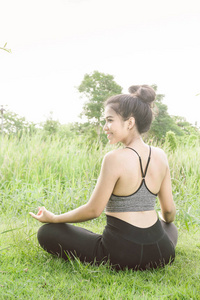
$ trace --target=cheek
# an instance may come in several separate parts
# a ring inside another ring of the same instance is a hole
[[[108,123],[107,127],[109,130],[110,132],[113,128],[114,129],[112,125],[112,123]]]

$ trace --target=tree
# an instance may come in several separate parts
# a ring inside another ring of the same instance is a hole
[[[183,135],[183,133],[181,129],[176,123],[174,119],[169,115],[167,105],[166,105],[162,103],[164,96],[163,94],[157,94],[156,96],[154,112],[155,112],[155,117],[152,123],[151,128],[148,134],[148,136],[155,137],[160,140],[164,139],[166,135],[167,132],[171,131],[175,133],[177,135]],[[156,85],[152,85],[152,86],[156,92],[157,91],[157,87]]]
[[[100,135],[100,128],[103,114],[104,110],[104,101],[110,96],[122,93],[122,87],[117,84],[114,80],[114,78],[112,75],[101,73],[97,71],[92,72],[94,73],[84,75],[84,79],[78,87],[78,91],[84,95],[87,99],[83,107],[83,111],[81,116],[85,115],[87,118],[89,123],[92,123],[96,128],[98,136]]]
[[[172,117],[175,122],[180,129],[182,130],[185,135],[193,135],[191,134],[195,135],[200,136],[200,132],[197,126],[197,124],[194,126],[190,123],[183,117],[178,116],[174,116]]]
[[[10,134],[14,134],[21,135],[23,131],[30,132],[34,131],[35,127],[35,126],[33,123],[26,121],[27,120],[23,117],[21,117],[15,113],[4,109],[2,115],[2,134],[4,133],[10,135]]]
[[[53,119],[53,112],[50,112],[50,114],[46,121],[43,123],[43,127],[44,131],[50,135],[56,134],[58,132],[60,123],[58,122],[60,121],[54,120]]]

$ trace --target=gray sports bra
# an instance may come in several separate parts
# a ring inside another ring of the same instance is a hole
[[[147,211],[154,210],[156,201],[157,194],[152,193],[148,188],[145,181],[145,178],[149,164],[151,156],[151,147],[149,147],[149,155],[145,171],[143,171],[141,158],[137,152],[132,148],[128,147],[125,147],[132,150],[137,154],[139,158],[142,177],[142,181],[140,186],[137,190],[137,191],[132,194],[128,196],[119,196],[112,194],[107,204],[106,209],[107,212],[126,212]]]

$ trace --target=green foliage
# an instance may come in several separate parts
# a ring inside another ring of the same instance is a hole
[[[188,138],[187,144],[189,145],[187,146],[194,147],[195,147],[199,144],[200,140],[200,134],[199,136],[195,135],[190,135]]]
[[[0,203],[2,214],[11,213],[16,216],[26,214],[32,208],[36,208],[41,205],[45,205],[49,208],[58,213],[74,208],[86,202],[89,198],[94,187],[99,174],[102,160],[105,154],[114,147],[108,144],[104,145],[99,142],[87,142],[83,136],[75,136],[73,132],[70,132],[71,136],[61,139],[58,134],[52,135],[48,135],[44,140],[43,131],[32,136],[23,135],[20,141],[16,136],[10,137],[5,136],[3,145],[0,149]],[[199,216],[200,178],[200,143],[189,145],[189,143],[185,145],[177,142],[177,148],[173,151],[165,144],[163,145],[168,156],[172,179],[173,190],[179,216],[178,219],[181,225],[196,224],[200,223]]]
[[[15,113],[8,110],[4,110],[3,107],[0,111],[1,111],[1,133],[3,132],[4,135],[9,137],[14,136],[12,135],[19,137],[17,138],[22,138],[23,135],[25,140],[27,138],[36,134],[41,133],[41,137],[42,135],[44,140],[45,138],[51,136],[57,136],[57,138],[61,140],[64,139],[74,136],[79,133],[72,130],[73,126],[73,124],[60,124],[59,120],[54,120],[53,117],[53,113],[50,113],[49,117],[47,118],[45,122],[39,124],[35,124],[31,122],[26,121],[25,117],[21,117]]]
[[[164,140],[165,137],[167,132],[172,131],[177,135],[179,136],[184,135],[182,131],[178,126],[172,117],[169,115],[167,105],[163,104],[163,100],[164,96],[163,94],[157,94],[155,102],[155,106],[154,111],[155,116],[151,126],[151,128],[148,134],[148,136],[152,138],[153,137],[159,140]],[[157,86],[153,85],[152,87],[156,90],[157,90]]]
[[[97,141],[103,143],[101,144],[106,145],[108,141],[106,136],[102,131],[101,129],[100,134],[98,134],[95,126],[91,126],[91,123],[89,122],[81,123],[75,122],[77,123],[71,124],[71,130],[76,136],[80,136],[81,138],[84,142],[84,144],[90,145],[96,143]]]
[[[81,116],[86,116],[89,122],[94,126],[95,126],[98,137],[100,136],[101,132],[101,122],[103,117],[104,109],[104,103],[107,98],[113,95],[122,93],[122,87],[117,84],[114,80],[114,78],[112,75],[101,73],[97,71],[92,72],[94,73],[89,74],[85,74],[84,79],[78,87],[78,91],[84,95],[87,99],[83,107],[83,111]]]
[[[35,132],[35,124],[31,122],[29,122],[23,117],[21,117],[17,114],[8,110],[3,110],[2,108],[1,112],[1,116],[3,121],[2,124],[1,128],[3,129],[3,133],[9,135],[16,135],[19,137],[24,133],[31,133]]]
[[[11,53],[11,49],[8,49],[7,47],[7,43],[4,43],[6,44],[2,47],[0,47],[0,49],[5,51],[9,53]]]
[[[200,161],[200,155],[199,157],[200,149],[200,143],[198,143],[194,146],[190,146],[187,142],[185,145],[183,143],[179,143],[176,150],[173,152],[167,149],[165,149],[167,153],[169,162],[172,181],[172,187],[174,198],[176,204],[177,210],[177,215],[176,219],[183,227],[183,224],[187,228],[195,224],[200,224],[200,211],[199,207],[200,189],[200,167],[199,169]]]
[[[43,124],[43,128],[45,132],[49,135],[52,135],[57,133],[59,129],[59,125],[60,125],[59,121],[55,120],[53,120],[53,113],[51,112],[49,117],[47,119]]]
[[[12,137],[5,137],[3,146],[0,155],[0,203],[2,212],[6,212],[8,208],[6,204],[10,202],[9,209],[17,216],[25,211],[27,212],[32,206],[32,209],[45,204],[58,211],[64,211],[73,208],[77,205],[81,205],[82,201],[86,202],[95,184],[98,174],[102,157],[102,149],[101,145],[95,144],[88,146],[82,138],[74,137],[61,140],[58,135],[48,136],[44,139],[42,132],[32,137],[23,135],[19,143],[18,138]]]
[[[172,117],[175,122],[179,128],[180,128],[183,133],[183,134],[188,136],[190,135],[194,135],[200,138],[200,131],[198,127],[196,126],[194,126],[187,121],[186,120],[184,117],[176,116],[174,116]]]
[[[69,124],[71,123],[67,124],[59,124],[59,126],[57,134],[61,141],[62,140],[63,140],[71,138],[76,136],[76,133],[72,131],[73,124]]]
[[[166,133],[165,141],[165,145],[169,150],[174,151],[177,149],[177,143],[175,133],[172,131],[170,131]]]

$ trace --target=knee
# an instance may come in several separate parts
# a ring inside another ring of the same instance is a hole
[[[50,224],[46,224],[42,226],[41,226],[38,231],[37,233],[37,237],[38,241],[41,246],[44,244],[44,240],[46,239],[47,235],[49,235],[49,227],[48,225]]]
[[[39,243],[43,248],[47,243],[48,245],[48,242],[56,237],[56,230],[57,232],[55,225],[56,224],[54,224],[48,223],[50,224],[46,224],[40,227],[37,234],[37,238]]]
[[[37,236],[39,244],[43,247],[53,242],[59,242],[59,238],[62,234],[63,231],[67,229],[66,228],[67,224],[63,224],[61,223],[57,224],[49,223],[40,227],[38,231]]]

